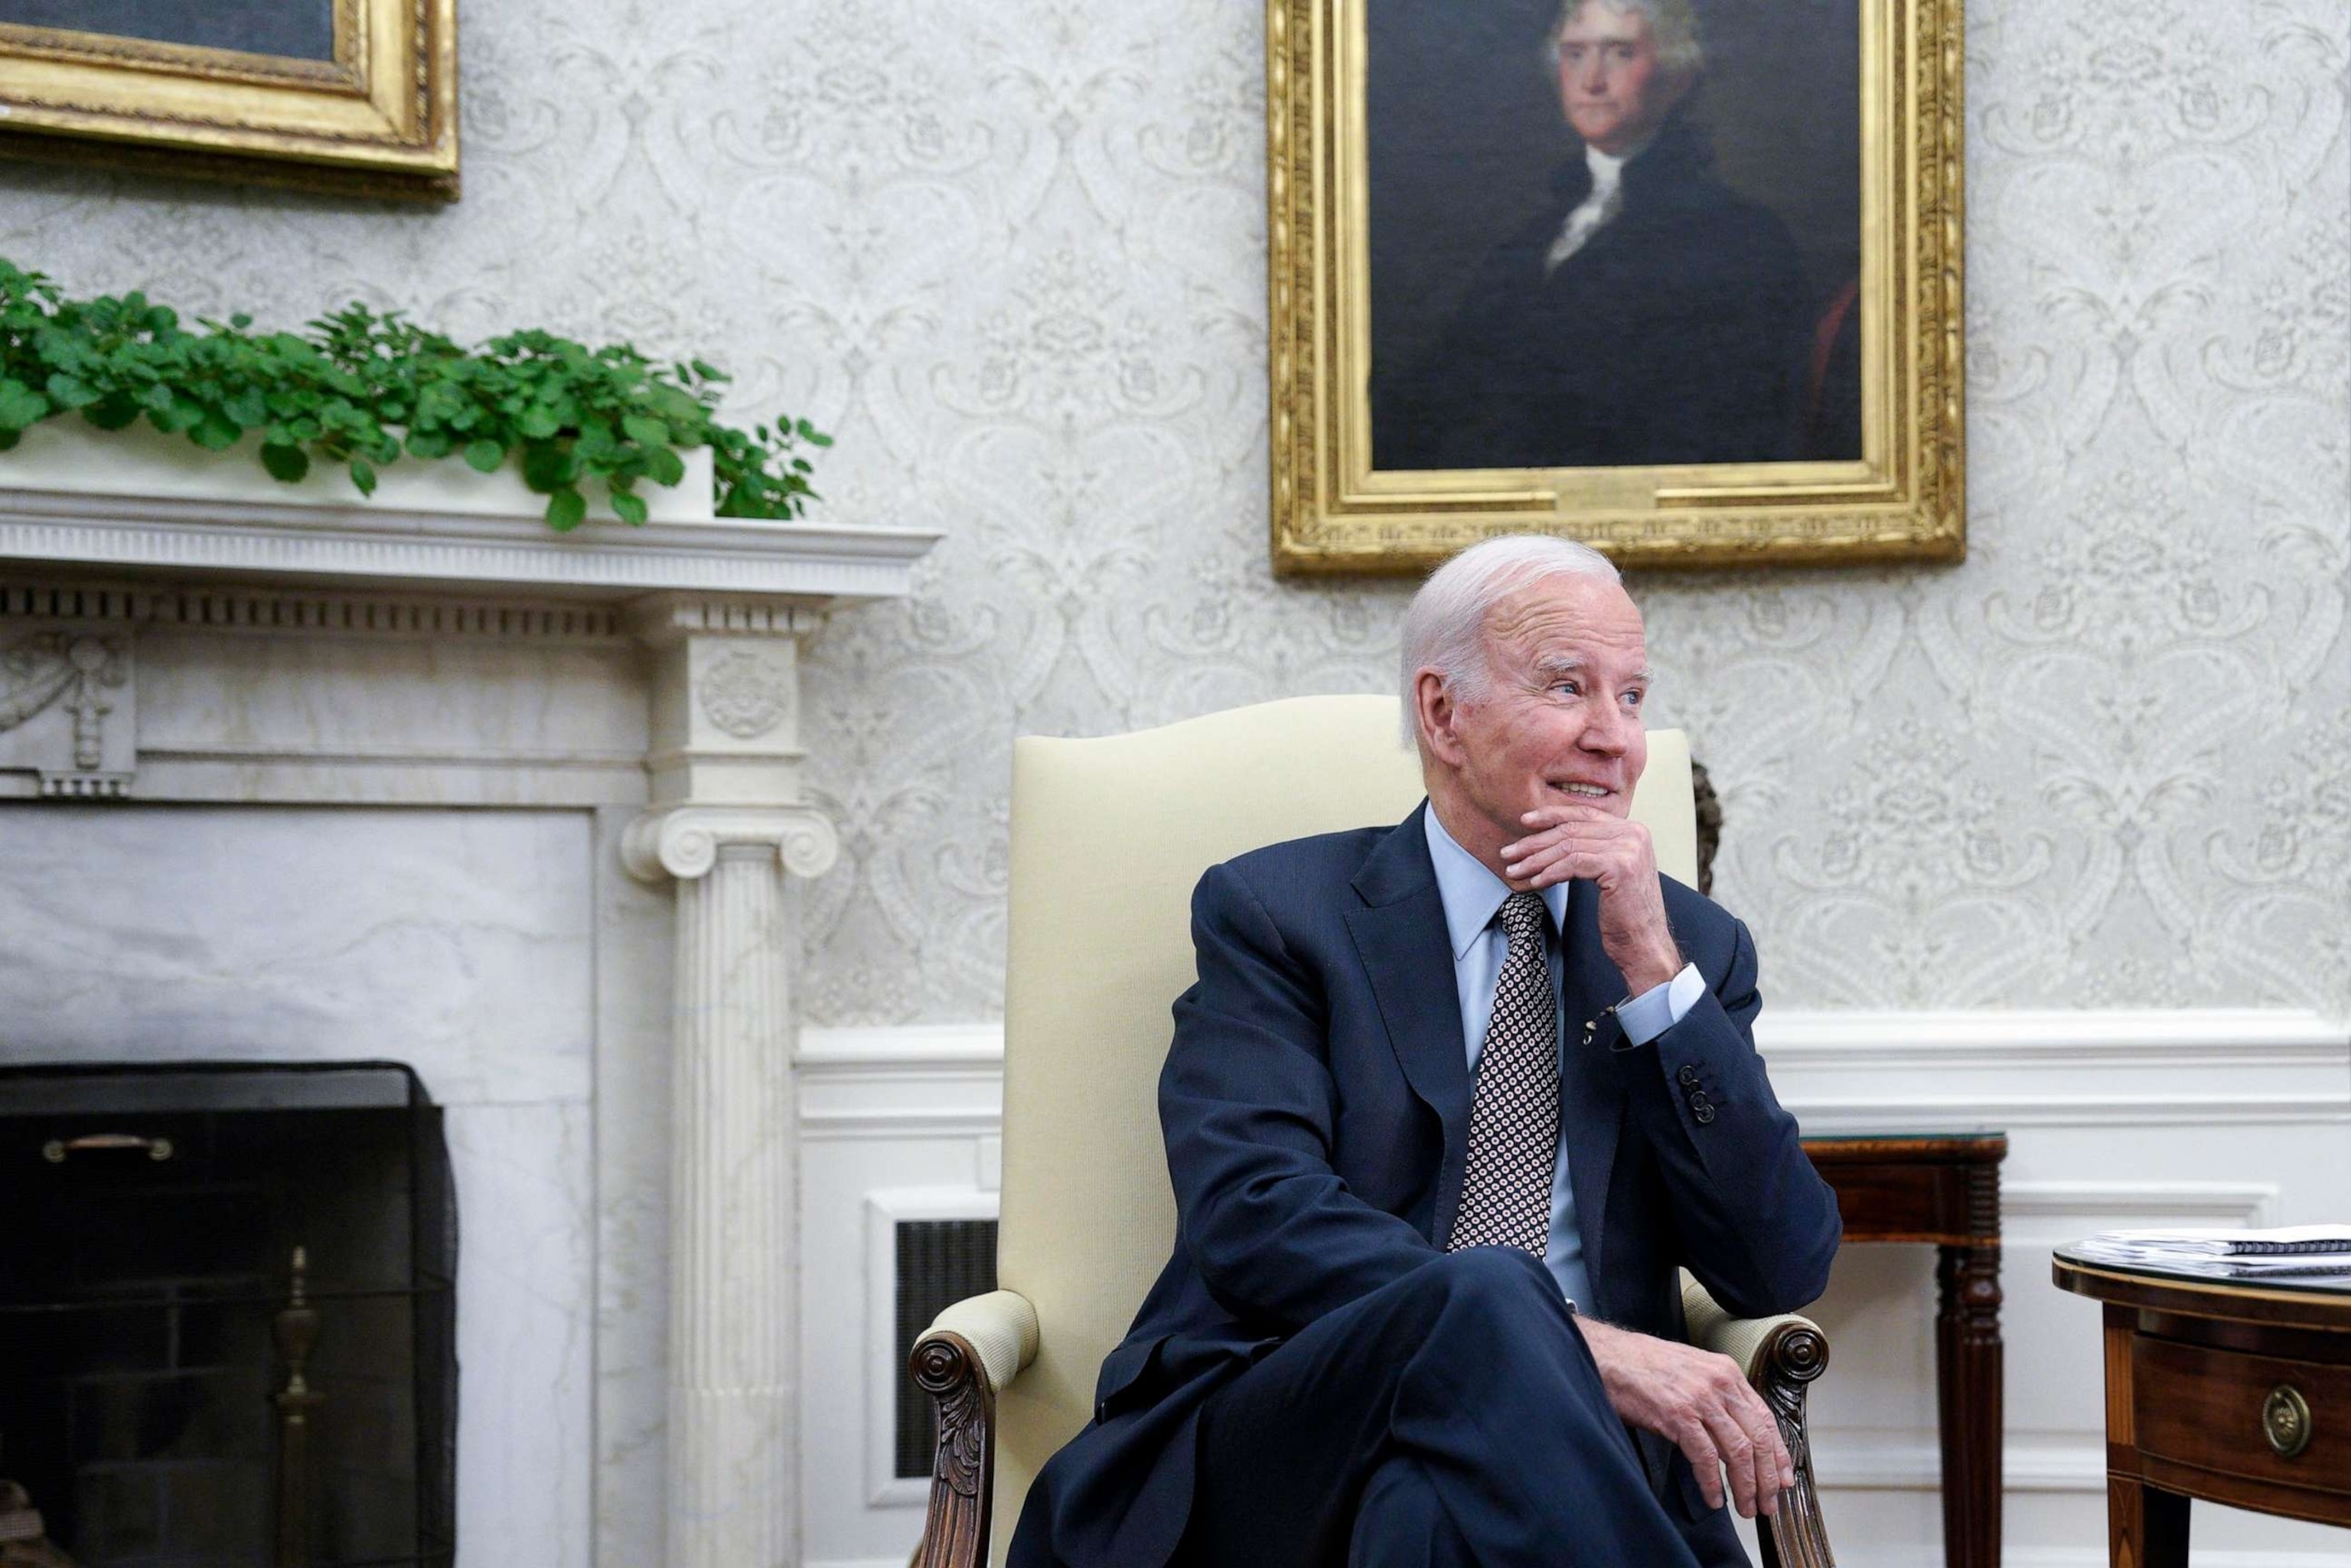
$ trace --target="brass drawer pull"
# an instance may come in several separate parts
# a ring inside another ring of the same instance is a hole
[[[2312,1416],[2307,1401],[2298,1390],[2288,1385],[2280,1385],[2270,1392],[2262,1409],[2262,1429],[2270,1447],[2280,1458],[2292,1458],[2304,1451],[2312,1436]]]
[[[163,1137],[149,1138],[122,1134],[86,1134],[68,1140],[52,1139],[43,1145],[43,1157],[51,1164],[62,1164],[72,1153],[110,1150],[143,1150],[151,1160],[160,1162],[172,1159],[174,1150],[171,1140]]]

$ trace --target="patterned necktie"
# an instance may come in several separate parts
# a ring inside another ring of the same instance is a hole
[[[1545,906],[1537,893],[1511,893],[1499,915],[1509,942],[1477,1071],[1464,1184],[1458,1217],[1447,1242],[1447,1251],[1480,1245],[1516,1246],[1541,1260],[1546,1253],[1559,1125],[1559,1071],[1556,1004],[1543,947]]]

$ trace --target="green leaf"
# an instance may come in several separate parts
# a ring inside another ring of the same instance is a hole
[[[50,411],[49,401],[21,382],[14,379],[0,380],[0,430],[14,432],[21,431],[47,416]]]
[[[684,480],[686,469],[683,461],[674,450],[664,447],[657,449],[649,455],[648,474],[655,482],[666,486],[674,486]]]
[[[309,468],[309,457],[298,445],[270,444],[260,447],[260,458],[264,467],[274,479],[289,484],[298,482],[306,476]]]
[[[522,466],[523,476],[529,488],[541,494],[552,494],[574,483],[580,476],[580,464],[573,455],[552,444],[534,443],[525,447]]]
[[[10,429],[0,429],[0,453],[12,449],[17,445],[21,439],[21,431]]]
[[[671,437],[667,423],[662,420],[643,414],[629,414],[622,419],[622,428],[629,439],[645,446],[668,445]]]
[[[405,447],[409,454],[421,459],[434,460],[446,456],[454,448],[454,438],[444,430],[412,430],[406,437]]]
[[[169,410],[150,413],[150,421],[167,433],[175,434],[190,429],[204,417],[205,410],[202,403],[175,391]]]
[[[120,430],[139,416],[139,402],[120,392],[111,392],[82,410],[82,417],[100,430]]]
[[[190,438],[197,444],[214,452],[225,451],[235,444],[244,434],[243,427],[221,411],[212,410],[205,413],[189,430]]]
[[[354,456],[349,462],[349,474],[354,485],[363,496],[372,496],[377,486],[377,475],[373,466],[364,458]]]
[[[592,424],[584,429],[573,444],[572,450],[584,465],[593,467],[610,466],[618,459],[624,449],[622,444],[603,424]]]
[[[535,405],[524,411],[517,422],[517,427],[524,435],[534,440],[547,440],[556,435],[561,427],[561,423],[552,411],[542,405]]]
[[[67,409],[78,409],[97,401],[101,394],[99,389],[78,377],[65,371],[57,371],[47,377],[46,390],[50,400],[58,406]]]
[[[249,315],[243,312],[233,313],[230,319],[230,323],[233,328],[241,330],[251,328],[254,319]]]
[[[505,460],[506,449],[500,442],[486,439],[476,439],[467,444],[464,450],[464,460],[469,466],[481,473],[487,474],[496,472]]]
[[[613,511],[620,519],[632,526],[643,526],[648,518],[648,506],[643,498],[622,491],[616,490],[610,496]]]
[[[579,527],[586,517],[586,504],[584,497],[575,486],[566,486],[557,490],[550,497],[545,515],[549,526],[560,532],[568,532]]]

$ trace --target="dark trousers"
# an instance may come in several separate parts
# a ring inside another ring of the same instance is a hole
[[[1593,1361],[1549,1272],[1526,1252],[1481,1247],[1446,1256],[1308,1326],[1212,1397],[1203,1411],[1193,1505],[1178,1563],[1184,1568],[1692,1568],[1695,1559],[1646,1480],[1631,1438],[1609,1403]]]

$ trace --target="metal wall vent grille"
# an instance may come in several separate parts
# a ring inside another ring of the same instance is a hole
[[[904,1370],[914,1340],[946,1305],[996,1289],[997,1221],[990,1219],[901,1220],[894,1227],[896,1312],[892,1368],[895,1390],[895,1477],[926,1479],[932,1473],[935,1437],[931,1404]]]

